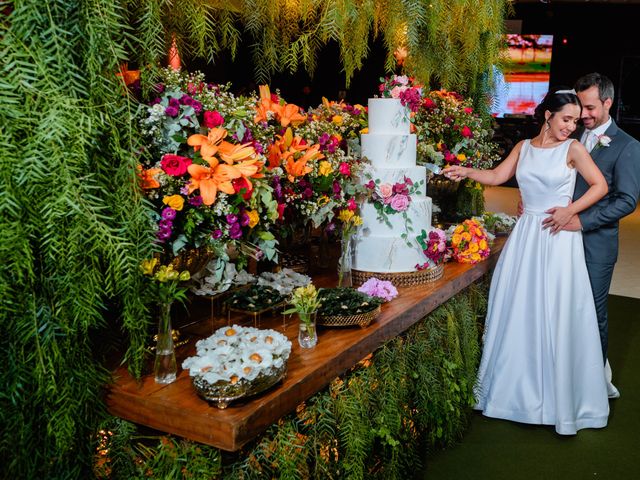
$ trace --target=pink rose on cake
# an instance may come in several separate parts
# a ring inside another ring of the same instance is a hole
[[[391,199],[390,205],[394,210],[399,212],[407,210],[410,202],[410,197],[406,195],[396,194]]]
[[[393,193],[393,189],[392,185],[386,183],[381,185],[380,184],[379,190],[380,188],[380,194],[383,199],[387,199],[391,197]]]

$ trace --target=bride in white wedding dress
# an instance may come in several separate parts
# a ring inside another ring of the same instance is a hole
[[[539,136],[519,142],[505,160],[493,170],[480,170],[456,166],[446,168],[444,174],[455,180],[468,178],[487,185],[501,185],[515,174],[521,191],[524,209],[500,256],[492,278],[481,360],[476,387],[477,408],[486,416],[533,424],[554,425],[559,434],[574,434],[581,428],[600,428],[606,426],[609,408],[596,312],[585,261],[581,232],[560,231],[572,215],[586,209],[606,194],[608,184],[582,144],[569,138],[575,128],[581,113],[581,105],[574,91],[562,90],[547,95],[535,111],[543,124]],[[577,170],[591,186],[586,194],[571,204]],[[549,229],[543,227],[542,220],[552,216]]]

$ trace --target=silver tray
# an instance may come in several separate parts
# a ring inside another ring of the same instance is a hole
[[[231,402],[258,394],[270,388],[280,381],[286,376],[287,370],[286,360],[281,368],[275,368],[267,374],[261,374],[252,381],[245,380],[241,380],[234,384],[227,382],[219,382],[212,384],[206,381],[200,376],[196,376],[192,377],[192,383],[199,396],[206,400],[211,402],[220,409],[225,409]]]

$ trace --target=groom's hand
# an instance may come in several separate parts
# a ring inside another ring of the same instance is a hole
[[[573,215],[573,216],[569,221],[562,229],[562,230],[569,231],[580,231],[582,228],[582,226],[578,215]]]

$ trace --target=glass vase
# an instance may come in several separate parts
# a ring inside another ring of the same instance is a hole
[[[154,374],[155,382],[161,384],[168,384],[173,382],[176,378],[177,368],[174,345],[172,334],[171,315],[171,303],[160,305],[158,329],[154,367]]]
[[[338,287],[352,287],[352,269],[353,257],[352,236],[342,237],[341,252],[338,264]]]
[[[299,321],[299,332],[298,339],[299,345],[303,348],[314,348],[318,340],[317,336],[316,321],[316,312],[312,312],[310,313],[298,313]]]

